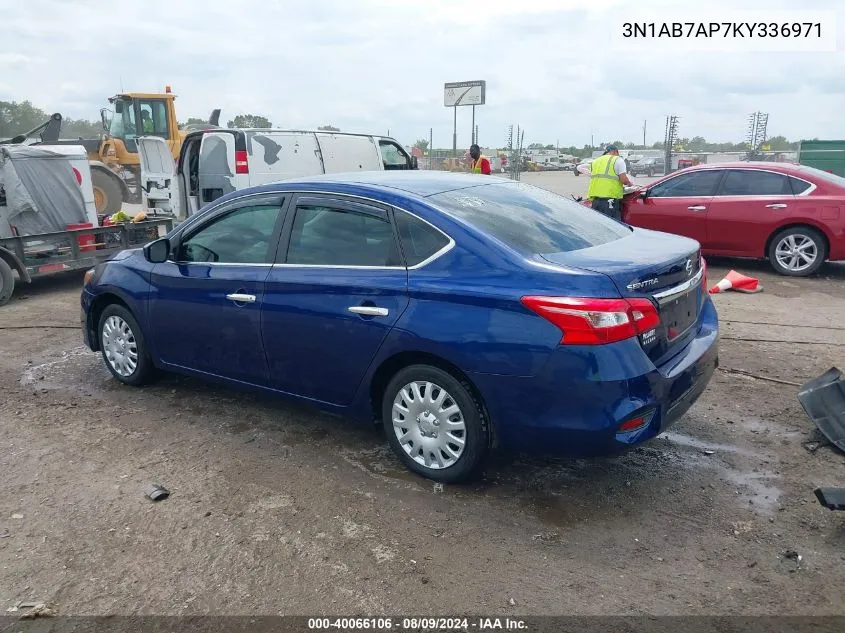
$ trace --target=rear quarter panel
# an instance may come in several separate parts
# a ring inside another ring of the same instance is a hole
[[[398,353],[413,351],[433,354],[450,362],[468,373],[486,373],[516,376],[532,376],[541,369],[561,339],[561,330],[521,305],[520,298],[527,295],[606,296],[617,293],[612,281],[605,275],[525,260],[448,218],[431,214],[424,204],[416,207],[405,204],[404,208],[426,219],[437,220],[436,224],[455,240],[455,246],[444,255],[421,268],[408,270],[409,305],[386,341],[379,356],[379,363]]]
[[[845,260],[845,198],[838,196],[823,195],[817,196],[810,195],[796,197],[795,211],[787,216],[780,219],[775,232],[787,226],[799,224],[811,226],[822,232],[827,239],[830,249],[828,256],[831,261]]]

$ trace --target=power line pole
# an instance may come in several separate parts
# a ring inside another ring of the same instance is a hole
[[[646,139],[647,121],[644,121],[643,126],[643,144],[644,150],[647,146],[646,141]]]
[[[671,167],[672,163],[671,160],[674,147],[677,143],[678,125],[678,117],[675,115],[671,115],[667,117],[666,124],[666,130],[664,143],[665,145],[665,163],[666,173],[671,173],[672,169]]]

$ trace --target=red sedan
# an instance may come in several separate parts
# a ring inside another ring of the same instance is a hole
[[[626,195],[623,205],[623,219],[628,224],[690,237],[700,242],[704,254],[737,257],[768,258],[777,272],[785,275],[802,276],[813,274],[827,260],[845,260],[845,179],[817,169],[791,164],[759,162],[741,162],[690,167],[670,174],[641,189]]]

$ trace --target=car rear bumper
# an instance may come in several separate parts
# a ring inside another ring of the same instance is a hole
[[[506,450],[575,456],[591,456],[617,453],[652,439],[677,421],[696,402],[707,386],[718,364],[718,319],[712,301],[708,298],[704,304],[696,335],[681,351],[663,365],[656,367],[644,353],[638,341],[633,339],[605,346],[559,347],[542,371],[533,377],[525,378],[476,374],[470,376],[481,393],[493,426],[497,446]],[[648,423],[632,432],[618,433],[620,425],[641,415],[649,419]]]

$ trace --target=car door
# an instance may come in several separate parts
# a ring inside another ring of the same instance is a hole
[[[707,216],[709,244],[714,251],[728,255],[761,257],[764,253],[766,241],[783,217],[787,216],[794,207],[795,197],[787,175],[759,169],[737,169],[728,169],[711,203]]]
[[[712,196],[723,174],[722,169],[705,169],[681,173],[666,179],[645,190],[642,194],[626,197],[623,220],[634,226],[685,236],[697,240],[705,247],[707,240],[707,215]]]
[[[293,202],[276,264],[267,279],[263,315],[263,333],[272,387],[293,394],[338,405],[350,404],[363,377],[385,338],[408,304],[407,273],[399,248],[390,210],[378,204],[334,195],[301,194]]]
[[[201,207],[231,192],[245,188],[247,182],[239,183],[237,176],[239,172],[236,163],[236,138],[232,132],[206,132],[202,137],[200,146],[198,172],[199,206]]]
[[[252,384],[267,385],[268,370],[261,337],[261,308],[265,291],[265,281],[271,269],[283,221],[282,211],[285,200],[282,195],[248,196],[226,204],[208,216],[192,222],[174,238],[171,260],[154,266],[151,276],[150,328],[156,353],[166,365]]]

